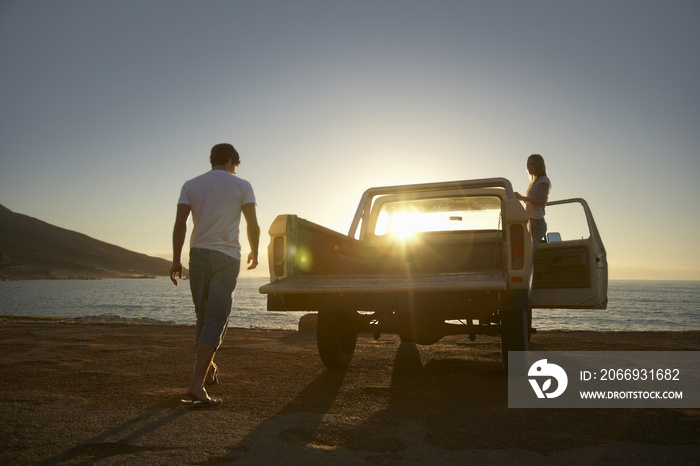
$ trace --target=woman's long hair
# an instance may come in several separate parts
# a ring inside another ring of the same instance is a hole
[[[546,167],[544,159],[540,154],[533,154],[528,157],[528,162],[532,161],[535,167],[535,173],[530,175],[530,182],[528,188],[528,192],[536,180],[543,176],[548,176],[546,171]],[[551,179],[549,183],[551,190]]]
[[[547,176],[546,167],[544,159],[540,154],[533,154],[528,157],[528,162],[532,161],[535,167],[535,173],[530,175],[533,182],[537,179],[542,176]]]

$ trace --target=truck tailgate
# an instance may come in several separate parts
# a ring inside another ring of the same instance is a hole
[[[468,291],[487,291],[507,290],[507,280],[503,271],[495,271],[486,271],[409,276],[403,275],[351,276],[329,275],[307,275],[288,277],[263,286],[258,291],[263,294],[340,294],[415,292]]]

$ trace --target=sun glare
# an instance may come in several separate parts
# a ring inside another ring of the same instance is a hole
[[[493,220],[493,215],[477,215],[461,212],[440,212],[438,213],[402,213],[394,214],[391,218],[380,216],[375,234],[379,236],[390,235],[406,238],[418,233],[430,232],[498,229],[498,222]]]
[[[469,199],[439,198],[423,200],[402,200],[391,202],[390,200],[382,201],[378,208],[374,234],[378,236],[393,236],[397,238],[406,239],[418,233],[432,232],[465,231],[496,229],[500,229],[500,198],[493,196],[480,196]]]
[[[393,216],[388,233],[403,237],[407,237],[416,233],[432,231],[446,231],[453,230],[457,228],[462,219],[460,216],[451,216],[444,213],[398,213]]]

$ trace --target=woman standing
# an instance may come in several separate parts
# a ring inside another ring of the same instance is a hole
[[[544,240],[547,229],[547,225],[544,218],[545,214],[545,206],[547,202],[551,184],[546,172],[545,162],[542,156],[538,154],[531,154],[527,161],[527,169],[530,176],[530,183],[525,196],[515,193],[515,198],[524,202],[529,219],[534,248],[536,248],[538,243]]]

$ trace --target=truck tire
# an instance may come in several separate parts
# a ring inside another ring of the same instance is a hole
[[[529,334],[528,315],[526,308],[521,310],[512,310],[501,312],[501,344],[502,360],[504,368],[508,371],[508,351],[528,351],[528,338]]]
[[[357,337],[357,327],[350,314],[344,311],[323,310],[318,312],[317,329],[317,345],[322,362],[329,368],[334,369],[343,369],[347,368],[353,356],[356,345]]]

